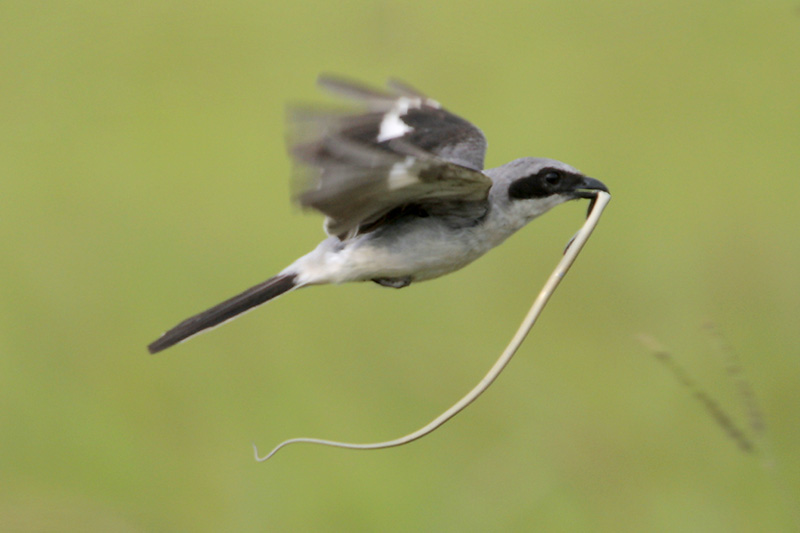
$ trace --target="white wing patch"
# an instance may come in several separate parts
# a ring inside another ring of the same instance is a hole
[[[388,177],[388,187],[390,191],[400,189],[420,182],[419,178],[415,175],[408,172],[415,162],[415,158],[409,156],[402,162],[395,163],[390,169]]]
[[[380,125],[379,133],[377,137],[377,142],[381,142],[400,137],[413,130],[413,128],[407,125],[400,117],[405,115],[410,108],[419,108],[422,104],[422,100],[418,98],[413,99],[405,97],[400,97],[390,111],[386,113]]]

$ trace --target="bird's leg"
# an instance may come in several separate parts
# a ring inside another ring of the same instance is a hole
[[[382,286],[394,288],[398,288],[397,289],[406,287],[410,285],[412,280],[411,276],[407,276],[399,278],[376,278],[372,279],[372,281]]]

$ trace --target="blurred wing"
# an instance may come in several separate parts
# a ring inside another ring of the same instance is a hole
[[[376,90],[354,82],[330,76],[321,76],[318,84],[329,92],[355,101],[369,111],[363,114],[350,113],[338,118],[363,119],[353,124],[342,123],[340,132],[350,139],[371,144],[384,144],[394,139],[401,140],[445,160],[476,170],[483,170],[487,142],[481,130],[466,120],[443,109],[439,103],[399,80],[389,80],[387,91]]]
[[[400,211],[471,217],[480,215],[480,206],[486,203],[491,180],[481,171],[487,142],[481,131],[469,122],[446,111],[436,102],[400,82],[390,82],[390,92],[378,91],[334,78],[321,78],[320,85],[341,96],[356,100],[362,106],[357,110],[342,111],[295,110],[291,116],[293,138],[290,144],[290,152],[300,166],[310,174],[305,190],[297,196],[301,205],[315,209],[326,215],[326,231],[343,238],[375,229],[391,217],[386,216]]]

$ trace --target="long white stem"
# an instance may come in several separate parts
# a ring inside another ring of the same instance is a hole
[[[258,449],[254,443],[255,459],[260,462],[266,461],[287,445],[297,443],[306,443],[359,450],[380,449],[404,445],[431,433],[460,412],[487,390],[505,368],[524,340],[557,287],[575,260],[596,226],[603,211],[612,197],[604,192],[599,192],[593,206],[584,224],[572,240],[560,261],[543,287],[513,338],[495,363],[477,385],[452,406],[428,424],[414,432],[393,440],[373,443],[351,443],[312,438],[293,438],[280,443],[265,456],[259,458]]]

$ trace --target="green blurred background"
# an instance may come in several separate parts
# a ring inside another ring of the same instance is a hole
[[[0,531],[788,531],[800,528],[800,425],[798,323],[800,310],[800,5],[797,1],[547,2],[1,2],[0,11]],[[489,139],[488,167],[528,154],[561,159],[604,181],[615,195],[599,228],[513,363],[486,396],[434,435],[406,447],[380,452],[355,452],[308,446],[289,447],[265,465],[253,462],[250,442],[266,450],[285,438],[304,435],[364,442],[398,437],[428,422],[476,383],[506,343],[584,216],[586,203],[561,206],[464,271],[400,291],[364,284],[303,290],[156,357],[144,347],[167,327],[279,271],[322,238],[321,219],[289,204],[289,161],[283,149],[286,102],[326,102],[314,85],[318,72],[338,72],[378,85],[391,76],[406,80],[482,127]],[[640,332],[655,336],[740,425],[747,420],[735,387],[702,324],[712,319],[739,356],[763,410],[767,429],[754,455],[743,454],[685,388],[635,339]]]

